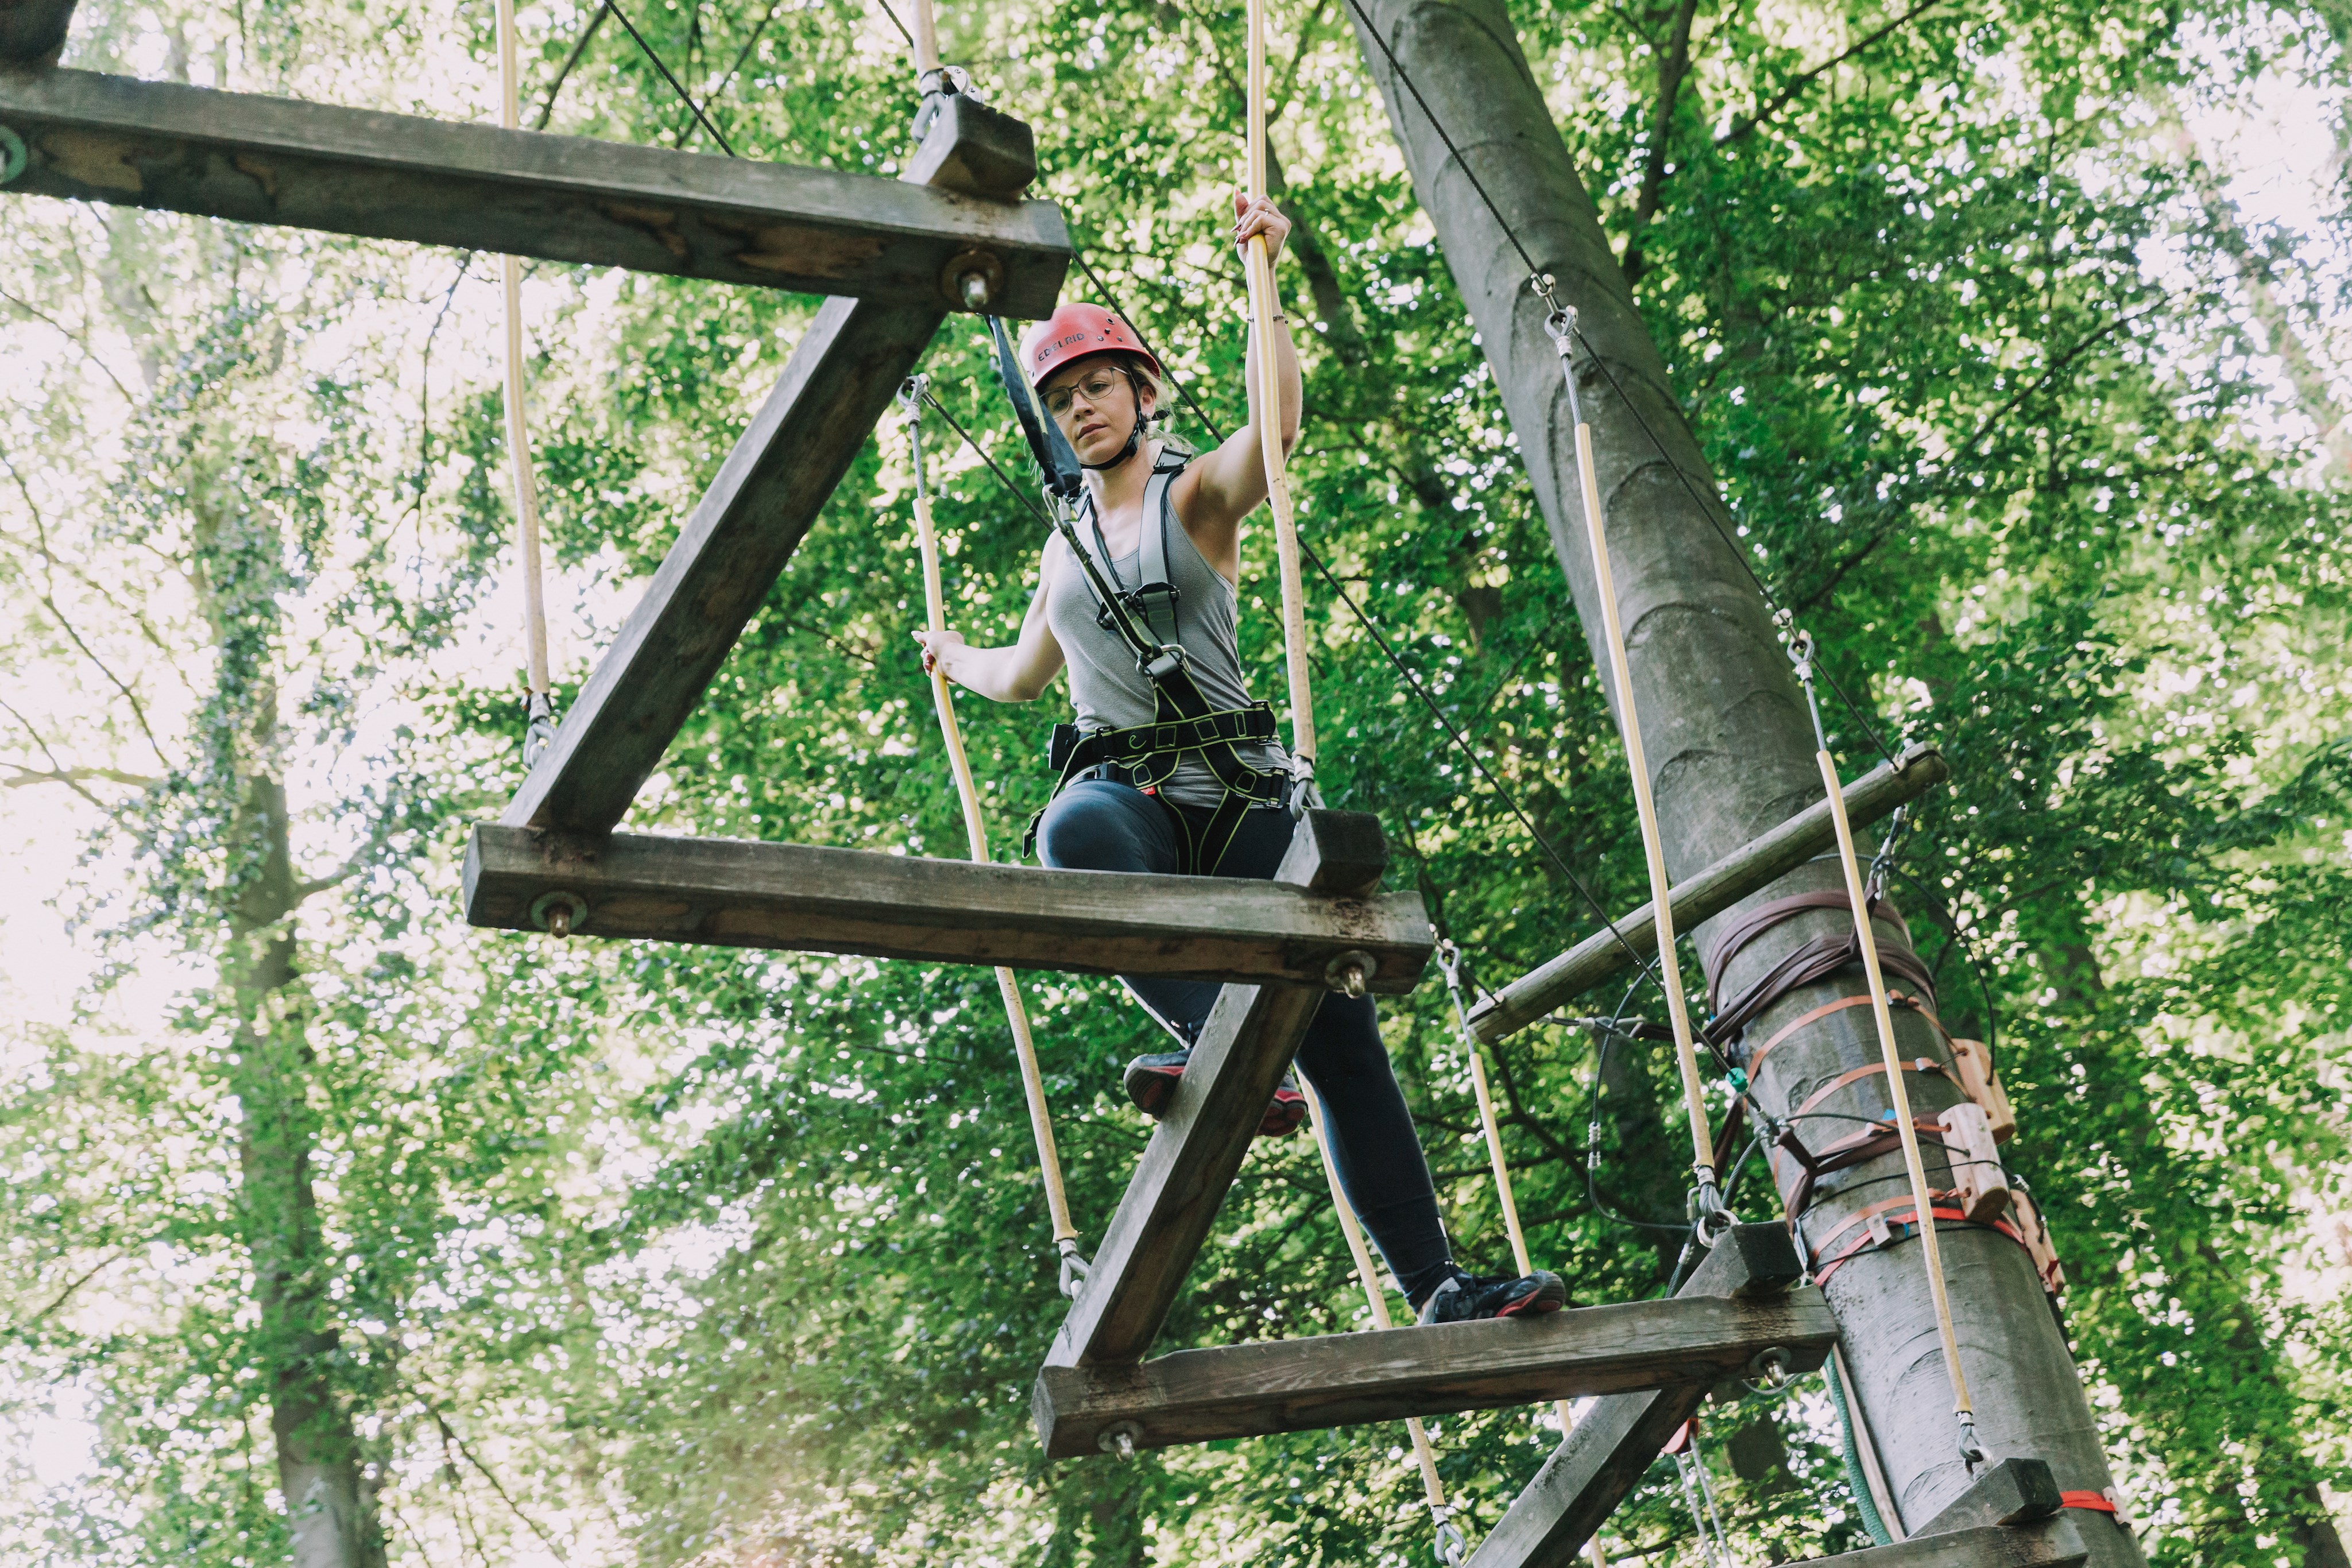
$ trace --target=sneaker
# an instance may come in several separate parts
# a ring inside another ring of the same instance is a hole
[[[1192,1052],[1187,1049],[1139,1056],[1129,1062],[1123,1072],[1123,1085],[1131,1102],[1150,1118],[1161,1119]],[[1286,1074],[1258,1126],[1257,1136],[1285,1137],[1296,1133],[1307,1116],[1305,1099],[1289,1072]]]
[[[1568,1301],[1563,1281],[1556,1274],[1541,1270],[1522,1277],[1475,1276],[1457,1270],[1454,1276],[1437,1288],[1421,1309],[1417,1322],[1425,1325],[1542,1314],[1560,1310]]]

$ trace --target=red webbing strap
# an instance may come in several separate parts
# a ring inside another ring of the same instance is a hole
[[[1824,1285],[1832,1274],[1848,1261],[1881,1246],[1867,1231],[1843,1250],[1818,1265],[1813,1271],[1813,1284]],[[2024,1238],[2006,1220],[1995,1220],[1989,1224],[1969,1220],[1964,1212],[1956,1208],[1930,1207],[1932,1219],[1997,1230],[2025,1249]],[[1898,1207],[1908,1207],[1913,1201],[1906,1196],[1865,1208],[1832,1234],[1832,1240],[1871,1216]],[[1901,1218],[1890,1218],[1889,1224],[1915,1225],[1918,1222],[1915,1207]],[[1931,1204],[1936,1197],[1949,1197],[1953,1194],[1931,1194]],[[1909,1238],[1892,1238],[1897,1241]]]
[[[1713,1003],[1723,972],[1744,947],[1778,925],[1810,910],[1851,910],[1846,892],[1836,888],[1769,902],[1749,912],[1709,944],[1702,956]],[[1910,946],[1907,925],[1892,904],[1881,898],[1871,902],[1870,914],[1899,928],[1905,946]]]
[[[1853,1167],[1889,1152],[1900,1145],[1899,1131],[1891,1123],[1862,1128],[1824,1146],[1818,1154],[1805,1147],[1793,1127],[1785,1128],[1772,1153],[1788,1152],[1803,1171],[1792,1193],[1781,1186],[1777,1158],[1770,1166],[1777,1189],[1780,1189],[1786,1212],[1792,1222],[1810,1210],[1814,1186],[1821,1178]],[[1944,1128],[1938,1124],[1915,1118],[1914,1126],[1924,1140],[1941,1145]]]
[[[2100,1492],[2085,1490],[2066,1490],[2061,1492],[2061,1504],[2064,1507],[2104,1512],[2120,1520],[2119,1509],[2111,1498]]]
[[[1866,993],[1839,998],[1817,1007],[1781,1027],[1760,1046],[1748,1055],[1745,1067],[1752,1081],[1759,1074],[1765,1057],[1776,1047],[1800,1030],[1830,1015],[1852,1008],[1870,1005],[1873,998]],[[1889,1005],[1916,1011],[1927,1019],[1948,1043],[1950,1038],[1935,1016],[1925,1005],[1906,993],[1889,990]]]

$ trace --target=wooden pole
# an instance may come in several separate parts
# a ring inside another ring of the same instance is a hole
[[[1318,751],[1304,613],[1302,561],[1286,476],[1281,417],[1280,374],[1273,337],[1280,308],[1271,251],[1263,235],[1254,235],[1244,252],[1253,315],[1255,352],[1252,368],[1252,417],[1259,434],[1276,536],[1294,756],[1311,767]],[[1248,188],[1254,199],[1267,196],[1265,0],[1248,0],[1247,150]]]

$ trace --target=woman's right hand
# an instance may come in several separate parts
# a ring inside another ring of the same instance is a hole
[[[923,648],[921,658],[924,671],[928,675],[937,670],[944,670],[952,680],[957,657],[967,645],[962,634],[951,630],[933,632],[926,629],[915,631],[911,635]]]

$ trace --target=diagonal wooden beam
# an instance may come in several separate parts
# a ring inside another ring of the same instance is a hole
[[[997,280],[988,308],[1007,315],[1045,315],[1055,304],[1070,252],[1066,226],[1052,203],[985,200],[918,183],[320,104],[73,70],[0,75],[0,120],[29,145],[29,167],[7,190],[770,287],[865,298],[924,310],[968,308],[957,281],[968,270]],[[999,130],[1034,168],[1026,127],[998,115]],[[1031,177],[1024,172],[1011,187],[981,193],[1009,198]]]
[[[1839,1568],[2075,1568],[2088,1560],[2089,1549],[2075,1520],[2061,1515],[2017,1525],[1988,1524],[1945,1533],[1915,1536],[1901,1542],[1821,1558],[1800,1560],[1792,1568],[1835,1565]]]
[[[1033,1393],[1032,1413],[1048,1458],[1091,1455],[1117,1434],[1139,1448],[1401,1419],[1661,1387],[1698,1386],[1742,1374],[1762,1354],[1776,1351],[1790,1372],[1811,1370],[1825,1361],[1838,1328],[1819,1290],[1751,1300],[1702,1297],[1590,1307],[1528,1319],[1413,1327],[1178,1352],[1130,1366],[1045,1367]]]
[[[1207,1019],[1184,1073],[1097,1249],[1090,1270],[1045,1360],[1050,1368],[1139,1362],[1158,1333],[1249,1149],[1262,1115],[1326,993],[1318,987],[1228,984]],[[1375,820],[1352,814],[1314,811],[1304,816],[1275,882],[1344,901],[1362,898],[1377,887],[1386,857]]]
[[[569,927],[586,936],[873,956],[914,960],[1310,986],[1320,999],[1334,959],[1362,954],[1369,989],[1401,994],[1413,988],[1434,942],[1417,893],[1341,898],[1268,883],[1226,878],[1175,878],[1004,865],[756,841],[620,834],[588,840],[500,825],[477,825],[463,873],[467,917],[476,926],[544,930],[551,894],[570,900]]]
[[[561,723],[553,744],[529,775],[500,821],[594,836],[616,825],[687,718],[944,319],[943,303],[899,304],[829,299],[794,350],[773,392],[733,447],[646,591]],[[949,97],[908,171],[908,180],[1026,179],[1020,164],[987,155],[1017,123],[960,97]]]
[[[1480,1041],[1492,1042],[1528,1026],[1633,965],[1628,946],[1645,961],[1656,953],[1651,903],[1647,902],[1615,921],[1615,935],[1605,929],[1476,1003],[1470,1012],[1470,1029]],[[1686,931],[1777,880],[1834,843],[1834,831],[1825,799],[1806,809],[1670,890],[1669,897],[1676,928]],[[1948,777],[1948,768],[1935,748],[1915,745],[1844,789],[1848,816],[1856,829],[1874,822]]]
[[[1589,1408],[1471,1558],[1471,1568],[1571,1568],[1589,1540],[1636,1485],[1675,1432],[1695,1413],[1706,1393],[1706,1383],[1691,1383],[1652,1391],[1601,1397]],[[1736,1227],[1714,1247],[1675,1298],[1679,1302],[1714,1297],[1752,1301],[1770,1300],[1790,1291],[1802,1276],[1801,1265],[1785,1226],[1759,1224]]]

